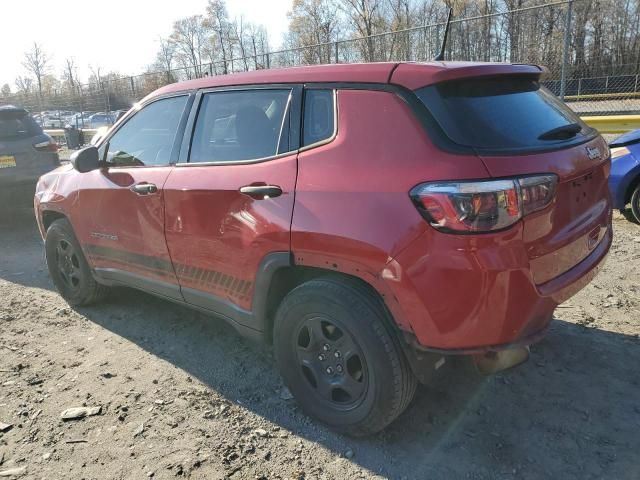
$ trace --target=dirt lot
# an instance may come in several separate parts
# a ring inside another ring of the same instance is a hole
[[[43,263],[41,246],[30,210],[4,210],[0,214],[0,431],[0,473],[13,470],[23,478],[51,479],[172,478],[280,478],[309,479],[396,478],[400,479],[591,478],[640,479],[640,228],[616,217],[614,246],[604,269],[591,286],[556,311],[557,318],[547,338],[533,348],[530,362],[516,369],[488,378],[458,367],[432,388],[420,387],[413,405],[386,432],[360,441],[335,434],[306,417],[288,397],[275,371],[269,350],[243,340],[221,322],[131,290],[117,290],[107,304],[73,310],[54,292]],[[101,414],[63,423],[61,413],[69,407],[101,406]]]

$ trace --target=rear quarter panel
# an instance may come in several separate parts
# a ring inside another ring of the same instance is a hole
[[[428,180],[486,178],[487,171],[479,158],[448,154],[436,149],[421,125],[401,98],[389,91],[339,90],[337,95],[338,111],[337,135],[332,142],[300,153],[298,159],[298,175],[291,236],[295,264],[340,271],[363,279],[380,292],[400,325],[408,327],[399,305],[381,278],[381,272],[387,263],[429,227],[410,200],[409,191],[417,184]]]

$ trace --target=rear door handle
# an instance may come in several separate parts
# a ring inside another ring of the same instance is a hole
[[[240,193],[247,195],[254,199],[259,200],[278,197],[282,194],[282,188],[276,185],[248,185],[240,188]]]
[[[133,192],[139,195],[147,195],[157,193],[158,189],[156,185],[151,183],[142,182],[134,185],[130,188]]]

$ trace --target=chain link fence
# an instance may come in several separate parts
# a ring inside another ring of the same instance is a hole
[[[577,112],[583,115],[640,114],[640,42],[638,31],[623,51],[612,51],[598,44],[598,28],[587,29],[583,0],[565,0],[530,7],[452,20],[446,54],[446,60],[486,61],[542,64],[549,70],[543,83]],[[40,97],[37,93],[15,94],[0,99],[4,102],[18,104],[34,112],[49,111],[111,111],[128,108],[135,102],[154,90],[169,83],[218,74],[225,71],[232,73],[260,69],[319,64],[383,61],[429,61],[439,51],[445,27],[445,16],[434,23],[396,31],[232,59],[223,62],[203,64],[193,67],[126,77],[105,77],[91,84],[73,86],[61,91],[48,92]]]

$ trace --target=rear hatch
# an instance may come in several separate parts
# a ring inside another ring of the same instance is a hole
[[[0,176],[11,177],[18,180],[25,179],[34,179],[58,164],[57,148],[49,136],[45,134],[28,112],[21,108],[11,107],[2,107],[0,111]]]
[[[609,150],[603,139],[558,99],[540,85],[536,75],[501,75],[491,77],[469,78],[444,82],[419,89],[415,92],[431,113],[441,129],[453,143],[472,150],[481,158],[492,177],[521,177],[551,173],[557,175],[554,200],[544,209],[523,217],[525,243],[535,284],[542,284],[560,275],[584,260],[603,239],[610,222],[610,204],[607,182],[610,167]]]

